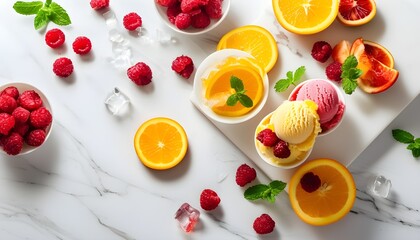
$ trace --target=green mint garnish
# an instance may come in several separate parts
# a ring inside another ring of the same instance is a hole
[[[342,72],[341,76],[342,80],[342,86],[345,93],[350,95],[354,92],[358,85],[357,83],[357,79],[363,74],[362,70],[357,68],[358,62],[355,56],[351,55],[346,58],[341,68]]]
[[[288,71],[286,74],[286,77],[288,78],[278,80],[275,85],[274,87],[277,93],[278,92],[282,92],[286,90],[291,84],[296,85],[297,85],[300,80],[304,74],[306,70],[307,69],[303,66],[301,66],[293,73],[292,71]]]
[[[235,89],[235,93],[228,97],[226,104],[229,106],[233,106],[237,104],[238,100],[244,107],[249,108],[253,106],[253,102],[251,98],[245,94],[246,90],[245,91],[244,86],[242,80],[235,76],[231,76],[230,81],[231,88]]]
[[[266,200],[270,202],[275,202],[275,198],[279,193],[283,191],[287,184],[281,181],[275,180],[267,185],[263,184],[259,184],[249,187],[244,193],[244,198],[248,200],[253,200],[262,199]]]
[[[418,158],[420,155],[420,138],[416,138],[410,133],[404,130],[398,129],[393,129],[392,132],[393,138],[399,142],[406,144],[408,144],[407,149],[412,151],[412,155],[416,158]]]
[[[58,25],[63,26],[71,24],[70,18],[66,11],[60,5],[56,3],[51,0],[46,0],[46,2],[38,1],[28,2],[18,1],[12,6],[17,13],[25,15],[36,15],[34,19],[34,26],[36,30],[40,29],[48,24],[49,21],[51,21]]]

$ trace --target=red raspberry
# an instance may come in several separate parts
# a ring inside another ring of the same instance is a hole
[[[321,181],[319,177],[312,172],[309,172],[305,174],[300,180],[301,187],[307,192],[310,193],[316,191],[321,185]]]
[[[63,32],[59,29],[55,28],[48,31],[47,32],[45,36],[45,40],[46,44],[52,48],[57,48],[63,45],[65,41],[65,36]]]
[[[214,19],[218,19],[222,17],[222,4],[223,0],[209,0],[208,4],[204,7],[205,11],[209,17]]]
[[[25,139],[25,141],[28,145],[37,147],[38,146],[39,146],[45,141],[46,135],[45,131],[41,129],[35,129],[28,133],[28,134]]]
[[[124,16],[123,20],[123,24],[126,29],[130,31],[133,31],[142,26],[142,19],[137,13],[133,12],[130,13]]]
[[[6,153],[10,155],[16,155],[20,153],[23,147],[23,138],[17,133],[13,133],[5,139],[4,142],[3,148]]]
[[[50,125],[52,121],[52,116],[48,109],[47,109],[44,107],[40,107],[40,108],[35,110],[31,112],[29,119],[29,121],[30,125],[36,128],[44,128]]]
[[[326,62],[331,55],[332,53],[332,48],[330,44],[324,41],[319,41],[314,43],[311,53],[312,57],[316,60],[323,63]]]
[[[180,4],[176,4],[172,6],[167,8],[167,9],[166,13],[169,21],[173,24],[175,24],[175,22],[176,16],[180,14],[181,12]]]
[[[69,58],[63,57],[61,57],[56,60],[53,65],[53,71],[57,76],[65,78],[71,75],[73,71],[73,66],[72,62]]]
[[[19,96],[19,92],[17,88],[13,86],[12,86],[5,88],[0,94],[0,96],[4,95],[8,95],[12,97],[17,100]]]
[[[342,71],[341,66],[342,68],[342,64],[338,62],[333,62],[327,66],[326,69],[326,74],[328,79],[338,82],[338,83],[341,82],[341,77]]]
[[[37,109],[42,106],[43,103],[41,98],[38,94],[38,93],[33,90],[29,90],[25,91],[19,96],[18,101],[19,105],[24,108],[30,111]]]
[[[179,29],[184,29],[188,28],[191,24],[192,19],[190,14],[184,13],[179,13],[175,18],[175,26]]]
[[[220,201],[220,199],[216,192],[210,189],[204,189],[201,194],[200,197],[200,206],[205,210],[209,211],[214,209],[219,205]]]
[[[277,136],[271,129],[268,128],[263,130],[258,133],[256,138],[261,142],[264,146],[271,147],[275,146],[280,139]]]
[[[83,55],[87,54],[91,51],[92,45],[90,39],[84,36],[78,36],[74,41],[72,45],[73,49],[76,54]]]
[[[279,158],[287,158],[289,157],[291,153],[289,147],[288,149],[288,144],[284,141],[280,139],[280,141],[274,146],[273,150],[274,156],[278,157]]]
[[[178,2],[178,0],[156,0],[156,2],[160,5],[164,7],[170,7],[177,4]]]
[[[29,124],[27,123],[17,123],[17,121],[13,129],[13,132],[15,132],[22,136],[23,137],[28,132],[29,128]]]
[[[275,224],[274,220],[267,214],[263,214],[259,217],[258,217],[254,220],[253,227],[255,231],[259,234],[266,234],[270,233],[274,230]]]
[[[152,72],[149,66],[146,64],[142,62],[140,62],[136,64],[128,69],[127,72],[128,77],[136,84],[140,86],[146,85],[150,83],[152,79]]]
[[[90,3],[91,8],[95,10],[98,10],[109,6],[109,0],[91,0]]]
[[[236,179],[235,179],[237,184],[242,187],[251,182],[256,178],[256,170],[253,168],[252,168],[246,164],[243,164],[239,166],[236,172]]]
[[[17,106],[17,104],[16,100],[12,97],[8,95],[4,94],[5,95],[0,96],[0,112],[5,112],[11,114]]]
[[[208,4],[209,0],[182,0],[181,3],[181,8],[182,12],[187,13],[189,13],[200,8],[202,6],[204,6]]]
[[[211,21],[209,17],[205,12],[202,12],[198,14],[192,16],[191,21],[191,25],[195,28],[201,28],[199,29],[205,28],[209,25]]]
[[[30,111],[22,107],[17,107],[12,113],[12,115],[15,119],[16,123],[24,123],[28,120],[30,115]]]
[[[183,55],[178,57],[172,62],[172,67],[171,65],[172,70],[173,70],[180,75],[185,78],[188,79],[192,73],[194,69],[194,64],[191,58]]]
[[[15,126],[15,120],[13,116],[7,113],[0,113],[0,134],[7,135],[8,135],[10,130]]]

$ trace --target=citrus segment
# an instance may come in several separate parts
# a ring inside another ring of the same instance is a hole
[[[141,162],[148,167],[153,169],[162,170],[171,168],[177,165],[185,156],[188,146],[187,136],[184,130],[180,124],[174,120],[167,118],[159,117],[157,118],[153,118],[143,123],[138,129],[134,138],[134,148]]]
[[[346,215],[352,207],[356,196],[356,187],[352,176],[345,166],[335,160],[329,159],[317,159],[306,163],[297,169],[290,180],[289,187],[289,196],[292,207],[296,214],[305,222],[312,225],[326,225],[337,221]],[[320,187],[315,191],[310,193],[305,191],[302,187],[300,181],[305,174],[310,172],[319,177],[321,181]]]
[[[319,32],[325,29],[333,22],[337,15],[339,5],[337,0],[272,0],[272,6],[276,17],[278,21],[282,26],[282,27],[291,32],[299,34],[311,34]]]
[[[272,69],[276,62],[278,58],[278,51],[277,44],[274,38],[268,30],[259,26],[253,25],[247,25],[232,30],[224,35],[220,40],[217,46],[217,50],[225,49],[230,48],[241,50],[246,52],[254,56],[266,72],[268,72]]]
[[[366,54],[374,58],[385,65],[386,66],[390,68],[394,68],[394,59],[391,53],[384,47],[379,44],[366,40],[363,41],[365,48]]]
[[[350,26],[359,26],[369,22],[373,19],[376,14],[376,5],[374,0],[340,0],[339,9],[337,17],[339,21],[345,25]]]

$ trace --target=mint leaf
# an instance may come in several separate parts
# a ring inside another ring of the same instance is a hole
[[[238,96],[236,95],[238,94],[234,94],[230,96],[229,96],[226,103],[228,106],[232,106],[236,105],[236,104],[239,100]]]
[[[248,200],[256,200],[262,198],[262,197],[266,191],[267,191],[271,188],[268,186],[263,184],[260,184],[252,186],[245,190],[244,195],[244,197]]]
[[[272,188],[272,189],[280,192],[283,191],[287,184],[281,181],[275,180],[273,181],[268,185]]]
[[[49,17],[51,21],[58,25],[63,26],[71,24],[71,21],[69,16],[65,10],[58,4],[54,2],[53,1],[50,5],[51,13],[50,17]]]
[[[342,78],[342,87],[345,93],[350,95],[354,92],[358,85],[357,86],[357,81],[352,80],[348,78]]]
[[[362,70],[357,68],[358,62],[355,56],[353,55],[349,55],[346,59],[342,65],[341,69],[342,71],[341,77],[342,79],[342,87],[345,93],[350,95],[354,92],[358,85],[357,83],[357,79],[363,74]]]
[[[33,15],[37,14],[40,9],[42,8],[43,4],[43,2],[41,1],[25,2],[21,1],[17,1],[13,6],[14,9],[17,13],[25,15]]]
[[[291,82],[289,79],[281,79],[275,83],[275,87],[274,87],[277,93],[278,92],[282,92],[284,91],[290,86]]]
[[[239,100],[239,101],[244,107],[249,108],[253,106],[253,102],[251,98],[244,94],[240,93],[241,94],[237,94],[237,96]]]
[[[400,129],[393,129],[392,131],[392,135],[396,141],[397,140],[399,142],[408,144],[414,142],[414,136],[410,133],[404,130]]]
[[[274,88],[276,91],[277,92],[282,92],[286,90],[291,84],[296,85],[300,80],[304,74],[306,70],[307,69],[303,66],[301,66],[293,73],[292,71],[288,71],[286,74],[286,77],[288,78],[278,80],[275,84]]]
[[[48,12],[47,12],[42,9],[36,14],[34,21],[34,26],[36,30],[37,30],[47,25],[47,24],[49,20],[48,16]]]
[[[279,193],[283,191],[286,186],[286,183],[276,180],[275,180],[268,184],[270,185],[260,184],[249,187],[244,193],[244,197],[248,200],[254,200],[261,199],[266,200],[270,202],[275,202],[275,198]]]
[[[346,71],[352,68],[356,68],[358,64],[358,62],[355,56],[353,55],[351,55],[347,57],[344,62],[342,66],[343,70],[344,69],[343,71]]]
[[[253,102],[251,98],[249,96],[245,95],[246,90],[245,92],[244,86],[242,80],[237,77],[232,75],[230,79],[230,86],[237,92],[228,97],[226,104],[229,106],[235,106],[238,101],[245,107],[249,108],[253,106]]]
[[[420,157],[420,150],[418,147],[417,149],[413,149],[412,151],[412,155],[416,158]]]
[[[300,81],[300,80],[304,74],[306,70],[305,66],[302,66],[298,68],[295,72],[293,77],[294,81],[293,84],[296,84],[296,81]]]
[[[242,80],[235,76],[231,76],[230,80],[230,84],[233,89],[235,89],[236,92],[239,92],[244,90],[244,86]]]

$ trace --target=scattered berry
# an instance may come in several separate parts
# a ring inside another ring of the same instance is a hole
[[[78,36],[74,41],[72,45],[73,49],[76,54],[83,55],[87,54],[91,51],[92,45],[90,39],[84,36]]]
[[[342,64],[338,62],[333,62],[327,66],[326,71],[327,78],[329,79],[337,82],[341,82],[341,77],[342,71],[341,66],[342,68]]]
[[[38,146],[43,145],[41,144],[45,141],[46,135],[45,131],[41,129],[37,129],[30,131],[27,136],[26,135],[25,141],[28,145],[37,147]]]
[[[0,113],[0,134],[7,135],[8,135],[10,130],[15,126],[15,120],[13,116],[7,113]]]
[[[312,172],[308,172],[301,178],[300,182],[301,186],[306,192],[311,193],[317,190],[321,185],[321,181],[319,177]]]
[[[29,119],[29,121],[30,125],[36,128],[44,128],[50,125],[52,121],[52,116],[48,109],[45,108],[45,107],[41,107],[31,112]]]
[[[4,95],[8,95],[12,97],[17,100],[19,96],[19,92],[17,88],[13,86],[12,86],[5,88],[0,94],[0,96]]]
[[[204,6],[208,4],[209,0],[182,0],[181,3],[181,8],[182,12],[187,13],[189,13],[200,8],[202,6]]]
[[[166,13],[169,21],[173,24],[175,24],[175,22],[176,16],[180,14],[181,13],[181,9],[179,4],[176,4],[172,6],[167,8],[167,9]]]
[[[179,13],[175,18],[175,26],[179,29],[184,29],[188,28],[191,24],[192,20],[191,15],[187,13]]]
[[[91,8],[95,10],[98,10],[109,6],[109,0],[91,0],[90,3]]]
[[[266,234],[270,233],[274,230],[275,224],[274,220],[267,214],[263,214],[259,217],[258,217],[254,220],[253,227],[255,231],[259,234]]]
[[[12,112],[12,115],[15,119],[16,123],[24,123],[28,120],[31,112],[24,108],[19,106]]]
[[[136,64],[128,69],[127,72],[128,77],[136,84],[140,86],[146,85],[150,83],[152,79],[152,72],[149,66],[146,64],[142,62],[140,62]]]
[[[63,45],[65,41],[65,36],[63,32],[59,29],[55,28],[48,31],[47,32],[45,36],[45,41],[48,46],[52,48],[57,48]]]
[[[323,63],[326,62],[331,55],[332,53],[332,48],[330,44],[324,41],[319,41],[314,43],[311,53],[312,57],[316,60]]]
[[[287,158],[289,157],[291,153],[287,143],[284,141],[280,139],[278,143],[274,146],[273,150],[274,156],[278,157],[279,158]]]
[[[73,66],[72,62],[69,58],[63,57],[61,57],[56,60],[53,65],[53,71],[57,76],[65,78],[71,75],[73,71]]]
[[[271,147],[275,146],[280,139],[277,136],[271,129],[268,128],[263,130],[258,133],[256,138],[261,142],[264,146]]]
[[[164,7],[170,7],[177,4],[178,2],[178,0],[156,0],[156,2],[160,5]]]
[[[201,12],[201,13],[193,15],[191,18],[191,25],[195,28],[201,28],[199,29],[205,28],[210,25],[211,19],[210,21],[210,17],[204,12]]]
[[[5,112],[11,114],[17,106],[17,104],[16,100],[12,97],[8,95],[4,94],[5,95],[0,96],[0,112]]]
[[[256,170],[253,168],[252,168],[246,164],[243,164],[239,166],[236,172],[236,179],[235,179],[237,184],[242,187],[251,182],[256,178]]]
[[[29,129],[29,124],[27,123],[17,123],[17,121],[13,129],[13,132],[15,132],[22,136],[22,137],[25,136]]]
[[[130,31],[133,31],[142,26],[142,19],[137,13],[133,12],[130,13],[124,16],[123,20],[123,24],[126,29]]]
[[[20,106],[30,111],[37,109],[42,106],[43,103],[41,98],[38,93],[33,90],[26,90],[28,91],[24,91],[18,98],[18,102]]]
[[[222,17],[222,1],[224,0],[209,0],[208,4],[204,7],[205,11],[210,18],[214,19],[218,19]]]
[[[219,205],[220,201],[220,199],[216,192],[210,189],[204,189],[201,194],[200,197],[200,206],[205,210],[209,211],[214,209]]]
[[[7,139],[4,140],[3,148],[6,153],[10,155],[16,155],[20,153],[23,147],[23,138],[17,133],[13,133],[9,136],[5,138]]]
[[[177,73],[183,77],[187,79],[190,77],[194,69],[194,64],[191,58],[183,55],[178,57],[172,62],[172,64],[171,68]]]

